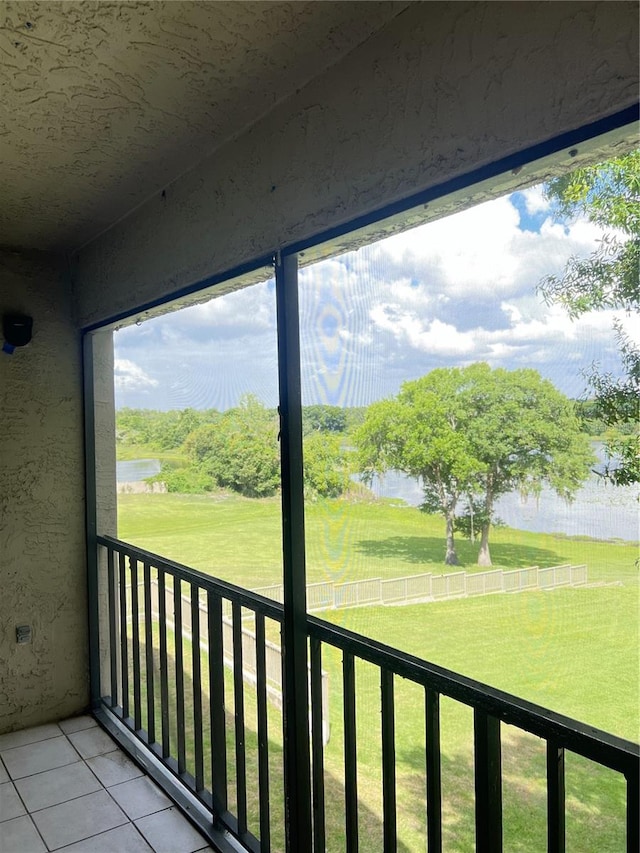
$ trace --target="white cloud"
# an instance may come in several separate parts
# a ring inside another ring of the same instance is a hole
[[[370,251],[370,270],[384,270],[385,265],[394,269],[411,268],[413,275],[433,296],[437,293],[455,298],[467,297],[487,300],[499,296],[506,297],[532,290],[545,275],[560,272],[570,255],[587,255],[595,249],[602,232],[598,227],[583,220],[578,220],[567,225],[555,223],[549,217],[542,223],[539,233],[520,230],[520,214],[507,196],[391,237]],[[542,206],[542,194],[540,188],[526,191],[527,204]]]
[[[229,327],[245,330],[260,331],[270,328],[273,322],[275,309],[275,300],[273,292],[263,285],[259,284],[212,299],[208,302],[192,306],[184,310],[182,317],[187,323],[210,328]]]
[[[620,312],[614,312],[622,327],[623,332],[636,346],[640,346],[640,314],[626,315],[620,315]]]
[[[582,220],[560,225],[547,216],[538,232],[520,229],[520,213],[507,197],[389,238],[372,246],[307,267],[300,272],[300,301],[302,377],[307,403],[321,400],[349,405],[366,403],[383,393],[394,393],[404,379],[414,378],[441,364],[462,365],[478,360],[505,367],[536,366],[567,393],[580,393],[580,370],[616,349],[611,325],[616,312],[592,312],[573,322],[561,306],[546,306],[535,288],[545,275],[560,273],[570,255],[586,256],[594,250],[601,235],[597,227]],[[182,406],[201,403],[222,408],[235,404],[239,394],[250,389],[272,402],[276,395],[275,304],[273,286],[264,283],[129,329],[116,341],[119,367],[116,378],[121,389],[168,396],[167,386]],[[532,215],[550,211],[539,187],[523,192],[526,209]]]
[[[116,389],[121,390],[134,391],[140,391],[159,386],[159,381],[151,377],[140,367],[133,362],[127,359],[116,358],[114,365],[114,380]]]
[[[535,215],[540,213],[544,213],[550,210],[550,204],[549,200],[545,198],[542,184],[524,190],[522,194],[527,212],[531,215]]]

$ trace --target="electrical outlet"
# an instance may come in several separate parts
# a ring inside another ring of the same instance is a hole
[[[32,635],[32,630],[30,625],[16,626],[16,642],[19,644],[26,644],[31,643]]]

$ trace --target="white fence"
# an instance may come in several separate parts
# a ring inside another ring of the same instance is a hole
[[[545,590],[563,586],[579,586],[587,583],[587,566],[565,564],[553,567],[540,568],[536,566],[508,571],[496,570],[475,573],[459,572],[441,575],[429,573],[385,580],[376,578],[339,584],[326,582],[307,585],[307,610],[311,611],[362,606],[370,604],[397,605],[423,600],[439,600],[504,592],[516,592],[535,589]],[[255,590],[259,594],[283,603],[283,585],[276,584]]]

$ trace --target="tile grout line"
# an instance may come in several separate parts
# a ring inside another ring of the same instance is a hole
[[[3,752],[9,751],[13,749],[17,749],[25,746],[29,746],[48,741],[65,734],[56,722],[56,724],[50,724],[55,725],[58,729],[58,733],[41,739],[20,744],[16,746],[6,747],[0,750],[0,761]],[[19,729],[14,732],[7,732],[6,735],[17,734],[22,731],[28,731],[28,729],[24,730]],[[5,735],[0,736],[0,737],[4,737]]]
[[[141,774],[131,779],[126,779],[109,786],[105,785],[88,763],[89,759],[82,756],[70,737],[74,732],[65,732],[56,723],[59,733],[41,740],[10,747],[6,751],[23,747],[41,745],[62,736],[73,749],[78,759],[67,764],[39,771],[13,779],[0,755],[0,765],[6,770],[7,780],[11,784],[26,814],[17,817],[26,817],[40,839],[48,853],[62,853],[68,847],[80,841],[87,841],[105,834],[120,827],[132,826],[137,836],[155,853],[157,850],[136,824],[136,820],[154,817],[177,808],[169,797],[168,805],[134,819],[128,815],[112,794],[110,789],[119,787],[137,779],[147,780],[153,787],[158,788],[142,768]],[[124,822],[116,826],[85,837],[62,847],[50,847],[45,840],[33,816],[47,809],[66,804],[104,791],[108,796],[110,801],[122,814]],[[46,773],[65,769],[80,764],[86,767],[99,786],[99,790],[73,796],[58,803],[32,810],[29,809],[16,784],[23,781],[41,776]],[[114,749],[107,752],[102,752],[88,758],[95,758],[117,753],[129,758],[125,751],[114,741]],[[207,849],[208,841],[202,836],[205,847],[197,850]],[[94,727],[88,727],[77,731],[84,731]],[[181,813],[179,807],[176,812]]]
[[[15,783],[17,780],[13,779],[0,755],[0,760],[6,771],[13,788],[22,805],[25,810],[25,815],[41,840],[46,850],[51,853],[51,849],[47,844],[35,821],[33,820],[32,813],[28,808],[20,793]],[[28,746],[40,743],[44,743],[59,736],[55,735],[51,738],[46,738],[41,741],[36,741],[31,744],[24,744],[21,746]],[[30,778],[40,773],[32,774],[21,778]],[[66,736],[58,726],[61,735]]]

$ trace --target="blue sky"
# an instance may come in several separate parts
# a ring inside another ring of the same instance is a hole
[[[573,322],[560,306],[546,306],[535,287],[546,274],[559,273],[570,255],[586,256],[594,249],[601,234],[595,226],[583,220],[556,223],[540,187],[534,187],[389,238],[378,243],[300,270],[300,293],[303,402],[361,406],[398,392],[401,383],[441,366],[462,366],[480,360],[505,368],[534,367],[572,398],[581,396],[586,388],[583,373],[594,361],[613,373],[619,370],[611,324],[618,311],[592,312]],[[277,404],[277,377],[274,284],[270,281],[115,332],[116,378],[116,405],[155,408],[230,408],[246,393],[255,393],[270,407]],[[639,333],[628,318],[622,318],[635,339]]]

